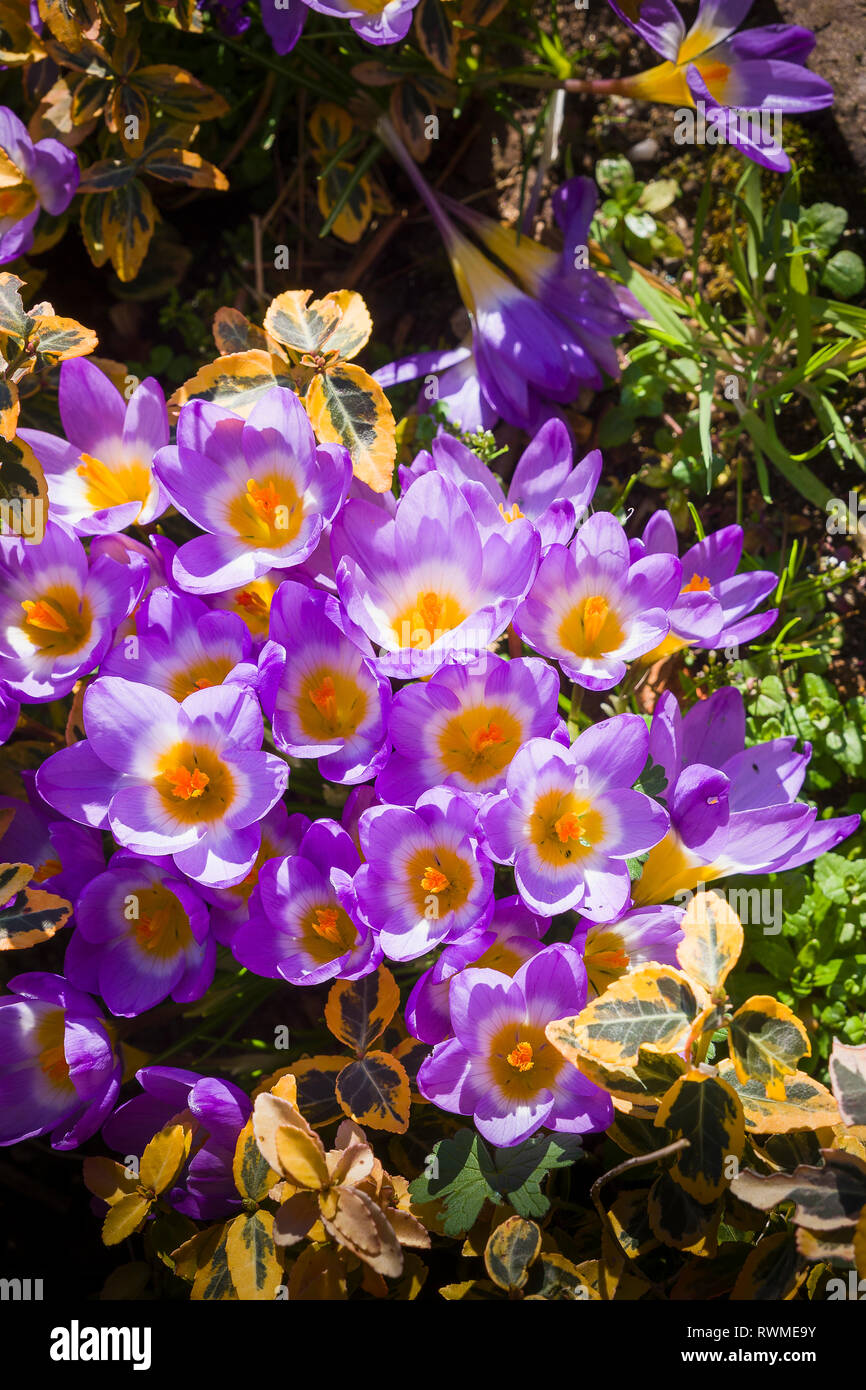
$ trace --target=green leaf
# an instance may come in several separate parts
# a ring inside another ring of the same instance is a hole
[[[853,1126],[866,1126],[866,1046],[853,1047],[842,1044],[838,1039],[834,1039],[833,1048],[829,1063],[829,1068],[832,1088],[845,1124]]]
[[[821,284],[825,286],[835,295],[843,299],[848,299],[860,293],[866,284],[866,269],[860,255],[847,249],[838,252],[826,263],[821,278]]]

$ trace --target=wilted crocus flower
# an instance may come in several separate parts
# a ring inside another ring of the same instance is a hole
[[[470,505],[457,485],[435,472],[419,478],[399,500],[393,519],[382,507],[351,499],[333,526],[331,542],[336,567],[339,596],[348,616],[380,649],[376,666],[385,675],[408,678],[429,676],[451,656],[464,664],[478,659],[505,630],[535,576],[540,546],[538,535],[530,526],[514,526],[482,536]]]
[[[155,378],[146,378],[126,401],[104,373],[86,358],[65,361],[60,368],[59,410],[66,439],[39,430],[21,429],[20,434],[31,447],[45,471],[51,515],[81,535],[114,535],[133,523],[146,524],[163,514],[170,500],[152,471],[155,452],[169,442],[169,428],[164,395]]]
[[[358,825],[365,861],[354,879],[361,915],[377,933],[383,950],[389,958],[400,961],[416,959],[445,938],[455,939],[471,928],[486,926],[493,912],[493,866],[482,852],[475,835],[475,808],[458,793],[439,787],[421,797],[415,809],[377,805],[363,812]]]
[[[526,961],[543,949],[540,939],[550,927],[551,919],[537,916],[529,911],[517,895],[497,901],[488,926],[469,930],[454,943],[445,945],[433,966],[420,976],[407,999],[405,1011],[406,1024],[411,1034],[425,1043],[436,1044],[452,1035],[449,1001],[450,983],[457,974],[469,966],[492,969],[512,977]]]
[[[120,564],[105,554],[88,566],[88,557],[79,539],[49,517],[42,543],[35,547],[17,539],[0,539],[0,676],[9,694],[25,702],[44,703],[69,694],[79,677],[97,667],[111,645],[115,630],[133,609],[146,583],[148,571],[144,563]]]
[[[216,1220],[240,1209],[241,1201],[231,1171],[237,1140],[250,1114],[250,1098],[233,1083],[177,1068],[152,1066],[142,1068],[135,1074],[144,1091],[123,1104],[104,1123],[101,1135],[108,1147],[123,1155],[141,1155],[148,1142],[175,1116],[188,1111],[195,1121],[190,1158],[164,1197],[173,1209],[196,1220]]]
[[[208,908],[189,883],[167,871],[164,861],[152,860],[120,850],[111,857],[107,870],[89,881],[75,904],[75,928],[64,959],[65,972],[73,985],[100,995],[114,1015],[135,1017],[169,996],[181,1003],[201,998],[212,982],[215,964],[215,942],[208,930]]]
[[[655,555],[630,562],[628,541],[620,523],[610,513],[595,513],[580,529],[570,547],[552,545],[543,559],[529,595],[515,614],[514,626],[526,642],[545,655],[555,658],[569,679],[591,690],[609,690],[624,677],[627,663],[657,646],[669,631],[668,611],[681,589],[681,567],[675,556]],[[705,593],[695,593],[685,600],[699,631],[714,631],[716,606]]]
[[[76,155],[58,140],[46,139],[33,143],[23,123],[8,108],[0,107],[0,264],[6,263],[29,251],[34,242],[34,228],[42,208],[54,218],[68,207],[79,183],[79,169]]]
[[[560,255],[482,216],[446,199],[438,199],[421,175],[387,118],[381,117],[376,130],[406,172],[427,207],[445,243],[460,294],[471,319],[474,357],[482,392],[493,409],[510,424],[532,431],[557,410],[555,403],[568,404],[585,388],[602,386],[602,370],[617,375],[616,355],[610,338],[625,331],[634,308],[632,298],[599,277],[588,265],[588,231],[597,193],[590,179],[573,180],[554,195],[554,211],[566,244]],[[483,243],[507,266],[507,274],[458,228],[445,210],[446,201],[450,212],[464,220]]]
[[[196,691],[180,704],[157,689],[107,676],[88,686],[82,706],[86,738],[46,759],[37,775],[37,788],[47,802],[75,821],[111,830],[118,843],[142,855],[173,856],[177,870],[211,887],[226,887],[243,880],[257,858],[261,837],[259,822],[281,796],[288,782],[288,767],[281,758],[261,751],[264,725],[256,696],[247,687],[227,685]]]
[[[575,465],[569,432],[561,421],[553,419],[543,425],[520,457],[506,492],[496,474],[479,457],[453,436],[441,431],[432,442],[430,452],[419,454],[411,467],[400,469],[401,488],[405,492],[415,478],[431,471],[436,471],[449,478],[463,489],[481,525],[488,530],[526,518],[539,532],[543,555],[553,543],[568,544],[578,522],[587,512],[601,475],[602,455],[594,449]]]
[[[390,734],[395,750],[377,780],[376,791],[383,802],[414,805],[423,792],[438,785],[450,786],[479,801],[502,790],[508,766],[521,746],[531,737],[559,737],[567,744],[568,736],[558,710],[559,680],[553,668],[537,658],[506,660],[488,652],[469,668],[449,661],[427,681],[406,685],[395,695],[390,718]]]
[[[283,978],[296,985],[316,985],[335,978],[356,979],[374,971],[383,958],[375,935],[359,916],[353,878],[360,866],[360,857],[348,833],[338,823],[322,818],[311,825],[303,837],[296,854],[264,864],[250,899],[248,920],[239,926],[230,943],[235,957],[250,970],[265,977]]]
[[[94,1135],[112,1108],[120,1087],[122,1068],[96,1003],[57,974],[34,972],[16,976],[8,982],[11,995],[0,998],[0,1146],[50,1132],[52,1148],[70,1150]]]
[[[747,571],[737,574],[743,546],[743,529],[737,525],[730,525],[696,542],[682,555],[682,587],[680,595],[669,608],[670,632],[659,646],[642,657],[646,664],[691,645],[706,649],[728,648],[747,643],[767,631],[776,620],[779,611],[774,608],[758,614],[752,612],[776,587],[779,576],[767,571]],[[640,540],[632,540],[629,545],[632,560],[655,554],[678,555],[678,541],[673,520],[668,511],[657,511],[650,519]],[[714,620],[709,609],[696,613],[690,595],[702,592],[717,602]],[[713,620],[719,627],[712,632]]]
[[[672,692],[663,692],[654,711],[648,745],[660,796],[670,813],[670,827],[664,838],[651,849],[633,893],[636,907],[661,902],[732,873],[767,873],[797,867],[834,848],[860,825],[860,814],[817,820],[815,808],[797,800],[812,750],[809,744],[798,754],[794,737],[783,737],[745,748],[745,712],[740,691],[727,686],[693,706],[683,718]]]
[[[472,1117],[481,1136],[497,1147],[520,1144],[543,1125],[555,1131],[578,1134],[605,1130],[614,1116],[611,1098],[562,1057],[545,1036],[545,1026],[559,1016],[580,1012],[587,1000],[586,974],[578,951],[558,943],[544,949],[519,968],[513,978],[496,970],[471,968],[456,975],[450,984],[449,1005],[454,1037],[438,1044],[418,1070],[418,1088],[423,1096],[444,1110]]]
[[[603,720],[581,733],[569,749],[549,739],[531,739],[519,752],[508,769],[505,792],[479,815],[488,851],[500,863],[513,864],[518,889],[525,903],[535,912],[551,915],[576,907],[593,921],[612,921],[624,911],[632,885],[626,859],[643,853],[662,839],[668,826],[667,812],[650,797],[631,789],[644,768],[649,742],[648,729],[640,716],[624,714]]]
[[[197,399],[182,407],[177,426],[177,444],[158,451],[155,468],[177,509],[206,533],[183,544],[173,559],[173,576],[179,586],[193,593],[210,594],[248,584],[272,571],[300,564],[315,550],[323,528],[341,508],[352,474],[351,457],[343,446],[317,445],[308,416],[295,393],[276,386],[257,403],[246,421],[231,411]]]
[[[352,784],[368,780],[383,766],[388,750],[386,736],[391,694],[390,682],[373,668],[373,651],[365,635],[348,621],[334,597],[287,580],[276,593],[271,608],[270,635],[286,655],[273,689],[263,696],[263,708],[272,721],[275,746],[294,757],[319,759],[319,772],[331,781]]]
[[[787,155],[763,124],[743,120],[740,113],[793,113],[820,110],[833,103],[833,91],[827,82],[803,67],[815,43],[814,35],[802,26],[775,24],[734,34],[752,7],[752,0],[703,0],[689,32],[673,0],[640,0],[639,4],[609,1],[613,10],[666,61],[634,76],[606,81],[568,81],[568,89],[608,92],[690,109],[703,102],[707,123],[717,128],[716,144],[720,137],[760,164],[783,171],[791,167]]]

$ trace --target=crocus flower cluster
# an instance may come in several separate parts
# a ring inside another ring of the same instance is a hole
[[[110,1148],[134,1153],[175,1114],[195,1118],[193,1149],[168,1198],[181,1213],[210,1217],[237,1209],[230,1159],[250,1101],[230,1083],[158,1065],[138,1071],[142,1090],[110,1117],[120,1088],[122,1036],[147,1010],[196,1002],[209,990],[218,954],[285,990],[363,979],[389,960],[409,982],[404,1023],[429,1052],[416,1075],[419,1092],[436,1106],[469,1118],[493,1145],[515,1145],[541,1127],[578,1134],[607,1127],[611,1102],[547,1042],[544,1029],[639,964],[674,962],[683,910],[675,896],[727,874],[791,868],[834,846],[855,828],[857,816],[823,820],[799,796],[810,753],[781,738],[746,750],[742,698],[725,688],[683,713],[668,690],[649,721],[633,712],[578,716],[574,688],[605,694],[670,652],[747,643],[771,626],[773,575],[739,571],[743,532],[730,526],[681,550],[670,516],[658,512],[638,537],[593,502],[603,463],[597,451],[575,461],[565,424],[553,417],[538,430],[507,482],[447,434],[399,472],[400,495],[376,496],[352,478],[346,450],[318,445],[296,396],[276,387],[244,418],[200,400],[182,407],[173,444],[159,388],[144,381],[126,402],[91,363],[70,363],[60,379],[63,438],[32,432],[49,480],[51,514],[41,546],[1,542],[0,733],[13,734],[19,710],[77,694],[75,717],[25,787],[27,799],[0,798],[3,860],[32,865],[33,883],[71,902],[63,975],[20,973],[0,1004],[0,1141],[47,1133],[62,1148],[84,1141],[103,1123]],[[565,370],[582,371],[577,336]]]
[[[56,139],[32,140],[22,122],[7,107],[0,107],[0,237],[0,265],[9,262],[29,251],[34,244],[36,223],[42,210],[55,217],[64,212],[73,198],[79,182],[79,170],[77,156]]]

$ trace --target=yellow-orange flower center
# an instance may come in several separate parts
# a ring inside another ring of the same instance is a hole
[[[62,1009],[52,1009],[41,1018],[37,1028],[37,1036],[39,1049],[38,1056],[39,1067],[45,1077],[52,1085],[72,1091],[73,1087],[69,1079],[69,1068],[65,1055],[65,1015]]]
[[[559,637],[565,648],[578,656],[591,659],[598,658],[621,647],[624,637],[624,633],[615,612],[603,595],[590,595],[578,603],[565,617],[560,624]]]
[[[366,715],[368,705],[366,693],[353,676],[336,668],[319,668],[310,673],[299,687],[294,703],[295,710],[305,734],[315,740],[328,741],[336,737],[348,738],[355,734]]]
[[[353,949],[358,939],[357,929],[343,908],[337,905],[326,904],[307,910],[302,920],[303,942],[304,949],[316,965],[326,964]]]
[[[144,504],[151,489],[151,473],[149,468],[139,460],[135,459],[111,465],[85,453],[81,453],[82,462],[76,469],[76,473],[86,481],[85,493],[87,501],[92,507],[100,510],[134,501]]]
[[[535,803],[529,825],[531,840],[540,858],[547,864],[561,866],[573,863],[592,854],[592,846],[600,843],[604,838],[604,819],[585,796],[555,789],[540,796]]]
[[[521,723],[507,707],[482,705],[472,709],[464,709],[445,723],[437,739],[440,756],[446,773],[459,775],[474,785],[485,783],[505,770],[524,738]]]
[[[515,1047],[508,1053],[506,1059],[509,1065],[519,1072],[524,1073],[532,1069],[534,1064],[533,1059],[533,1047],[528,1041],[519,1041]]]
[[[22,629],[32,645],[48,658],[72,655],[84,646],[92,631],[92,613],[88,600],[77,593],[71,585],[58,585],[38,596],[21,602],[23,612]]]
[[[580,842],[583,837],[583,828],[580,815],[574,811],[568,811],[557,819],[554,824],[555,833],[562,844],[571,841]]]
[[[189,824],[211,822],[221,819],[231,806],[235,795],[235,786],[232,774],[216,753],[209,747],[185,742],[176,745],[167,751],[159,763],[155,775],[155,786],[166,808],[174,819]]]
[[[160,883],[138,890],[132,896],[137,900],[138,916],[132,918],[130,924],[133,929],[136,942],[139,948],[158,958],[171,959],[179,952],[189,948],[193,939],[188,917],[179,900]]]
[[[465,610],[453,595],[431,590],[418,591],[416,596],[395,619],[393,628],[400,646],[423,650],[432,646],[440,636],[458,626],[467,615]]]
[[[280,474],[273,474],[263,479],[248,478],[245,489],[228,504],[228,521],[242,541],[254,548],[281,549],[296,538],[303,522],[304,504],[290,478]]]

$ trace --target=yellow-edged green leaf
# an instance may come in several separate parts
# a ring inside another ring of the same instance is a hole
[[[48,940],[68,922],[72,912],[72,904],[63,898],[34,887],[25,887],[15,904],[0,910],[0,951],[19,950]]]
[[[110,1205],[114,1205],[124,1197],[138,1192],[138,1180],[128,1177],[124,1165],[102,1156],[90,1156],[84,1159],[83,1170],[83,1180],[89,1192]]]
[[[352,118],[346,110],[335,103],[329,102],[318,102],[310,116],[308,124],[309,132],[318,154],[322,160],[331,157],[350,139],[356,128]]]
[[[238,1296],[229,1270],[226,1245],[228,1233],[228,1223],[221,1228],[216,1244],[198,1267],[196,1272],[190,1297],[192,1301],[236,1301]]]
[[[685,1045],[692,1023],[704,1001],[699,1000],[690,981],[673,967],[651,965],[627,975],[611,984],[602,996],[592,1001],[579,1015],[549,1023],[545,1035],[565,1057],[577,1064],[580,1055],[606,1066],[635,1066],[642,1046],[657,1052],[679,1052]]]
[[[651,1230],[657,1239],[663,1244],[679,1250],[694,1250],[706,1246],[712,1248],[722,1208],[720,1200],[703,1205],[677,1181],[673,1172],[662,1171],[654,1182],[648,1196],[648,1213]]]
[[[782,1201],[793,1201],[795,1205],[794,1219],[797,1224],[817,1232],[855,1227],[866,1204],[866,1163],[855,1155],[843,1151],[823,1150],[823,1166],[800,1166],[791,1174],[780,1173],[761,1175],[746,1169],[733,1181],[732,1189],[737,1198],[760,1211],[769,1211]]]
[[[302,1059],[292,1067],[297,1086],[298,1107],[311,1126],[316,1129],[322,1128],[336,1120],[342,1118],[344,1113],[336,1095],[337,1078],[346,1064],[345,1056],[333,1056],[318,1055]]]
[[[346,197],[346,189],[353,180],[356,171],[353,165],[345,161],[339,161],[317,180],[317,203],[323,218],[327,219],[341,198],[345,200],[330,229],[336,236],[350,244],[358,242],[369,224],[373,210],[373,192],[371,180],[364,174],[354,182]]]
[[[0,436],[9,442],[14,438],[20,411],[20,404],[18,390],[14,382],[5,378],[0,380]]]
[[[394,977],[386,967],[380,966],[376,971],[355,981],[339,980],[332,985],[325,1007],[325,1022],[335,1037],[360,1055],[364,1054],[370,1046],[384,1031],[400,1004],[400,993]]]
[[[279,1174],[270,1167],[260,1150],[255,1137],[252,1118],[250,1118],[238,1136],[233,1161],[233,1177],[237,1190],[242,1197],[257,1202],[262,1201],[270,1188],[274,1186],[279,1179]]]
[[[4,505],[2,509],[2,534],[21,536],[26,543],[39,545],[43,539],[48,511],[47,485],[42,468],[31,447],[22,439],[17,437],[11,440],[0,438],[0,500]]]
[[[196,124],[201,121],[223,116],[229,109],[228,104],[222,96],[182,68],[168,64],[157,64],[138,69],[135,73],[135,83],[143,88],[163,113],[176,119]]]
[[[457,55],[457,36],[441,0],[422,0],[415,12],[414,30],[422,51],[437,70],[447,77],[454,77],[456,73]]]
[[[732,1301],[785,1301],[793,1298],[809,1272],[797,1248],[795,1236],[788,1232],[780,1232],[760,1240],[747,1258],[730,1296]]]
[[[658,1242],[650,1226],[647,1206],[649,1189],[641,1188],[622,1193],[616,1200],[608,1211],[608,1217],[617,1237],[620,1247],[629,1258],[635,1259],[657,1246]]]
[[[850,1126],[866,1126],[866,1045],[856,1046],[845,1045],[837,1037],[833,1042],[829,1065],[831,1084],[843,1121]]]
[[[7,334],[22,341],[26,339],[32,326],[32,320],[24,308],[20,293],[25,282],[19,277],[9,272],[0,272],[0,333]]]
[[[339,325],[343,311],[333,293],[311,303],[312,290],[285,291],[271,302],[264,319],[264,330],[278,342],[298,353],[316,353],[330,348],[330,339]]]
[[[213,320],[212,331],[216,345],[221,355],[226,355],[245,352],[250,349],[267,350],[267,337],[263,329],[254,324],[239,310],[229,307],[222,307],[217,312]]]
[[[229,181],[222,171],[195,152],[181,147],[166,147],[158,146],[142,160],[142,170],[154,177],[170,182],[184,185],[191,188],[201,188],[223,191],[229,188]]]
[[[784,1078],[797,1072],[799,1059],[812,1053],[805,1027],[787,1006],[770,996],[753,996],[734,1013],[729,1026],[730,1053],[738,1078],[743,1084],[753,1079],[763,1082],[768,1097],[782,1101],[785,1096]]]
[[[91,261],[95,267],[100,268],[108,261],[110,252],[104,237],[103,199],[101,194],[89,194],[82,199],[79,223],[84,243]]]
[[[736,1091],[743,1105],[747,1131],[754,1131],[760,1134],[781,1134],[800,1129],[818,1129],[840,1123],[838,1108],[830,1090],[805,1073],[799,1072],[784,1079],[784,1096],[777,1099],[767,1096],[763,1082],[753,1079],[744,1083],[739,1080],[732,1062],[727,1058],[719,1064],[719,1076]]]
[[[696,980],[711,995],[721,990],[728,975],[741,954],[744,942],[743,930],[739,919],[722,897],[712,892],[701,892],[693,895],[681,925],[684,936],[677,948],[677,959],[681,967],[691,979]]]
[[[511,1291],[523,1288],[528,1278],[529,1268],[537,1258],[541,1250],[541,1232],[536,1223],[518,1216],[509,1218],[497,1227],[488,1240],[484,1255],[485,1266],[490,1277],[500,1288]]]
[[[273,1300],[284,1273],[273,1240],[274,1215],[266,1210],[238,1215],[227,1227],[225,1247],[228,1270],[238,1297],[242,1301],[258,1301]]]
[[[328,351],[338,351],[343,362],[352,359],[369,340],[372,330],[372,320],[363,297],[355,291],[341,290],[333,293],[327,297],[336,302],[341,311],[341,318],[337,327],[326,343]]]
[[[0,903],[4,903],[16,896],[30,881],[35,871],[34,866],[26,863],[17,862],[15,863],[0,863]],[[6,826],[0,822],[0,835]]]
[[[345,1268],[337,1251],[327,1246],[311,1246],[305,1248],[291,1266],[288,1288],[289,1301],[344,1301],[347,1295]]]
[[[261,397],[276,386],[294,389],[295,382],[285,361],[263,350],[254,349],[248,351],[227,354],[204,366],[190,379],[174,392],[168,403],[170,410],[176,411],[191,398],[207,400],[246,417]]]
[[[116,274],[121,281],[128,282],[135,279],[146,255],[154,232],[156,212],[149,191],[139,180],[135,179],[115,189],[104,198],[103,219],[103,239]]]
[[[169,1188],[177,1178],[189,1155],[193,1130],[189,1124],[169,1123],[150,1140],[142,1154],[140,1168],[140,1181],[143,1188],[158,1194]]]
[[[88,355],[94,351],[98,343],[98,336],[91,330],[74,320],[53,315],[39,315],[35,318],[31,338],[40,357],[50,366],[67,359]]]
[[[743,1109],[737,1094],[722,1080],[692,1068],[675,1083],[662,1101],[654,1124],[669,1129],[677,1138],[688,1137],[689,1147],[677,1154],[671,1175],[702,1205],[709,1205],[724,1192],[736,1170],[744,1150],[745,1132]]]
[[[859,1218],[854,1234],[853,1247],[854,1258],[858,1275],[862,1278],[866,1278],[866,1205]]]
[[[102,1230],[102,1241],[107,1246],[116,1245],[136,1232],[147,1215],[152,1204],[151,1199],[137,1192],[123,1196],[111,1206],[104,1220]]]
[[[387,1052],[373,1051],[344,1067],[337,1080],[337,1096],[345,1114],[360,1124],[395,1133],[405,1133],[408,1127],[410,1107],[410,1091],[408,1075],[400,1062]]]
[[[378,493],[388,491],[391,485],[396,452],[395,421],[385,394],[376,381],[354,363],[338,363],[332,370],[314,376],[304,398],[304,404],[319,442],[343,444],[350,452],[355,475]]]
[[[650,1108],[668,1091],[673,1084],[687,1069],[687,1063],[676,1053],[654,1053],[641,1047],[636,1067],[615,1067],[603,1065],[581,1053],[575,1062],[585,1076],[610,1094],[616,1100],[625,1101]]]
[[[281,1174],[282,1170],[277,1144],[277,1133],[284,1128],[301,1132],[315,1145],[319,1145],[324,1162],[324,1151],[313,1131],[296,1108],[288,1099],[265,1091],[256,1097],[253,1108],[253,1127],[256,1141],[263,1156],[274,1171]]]
[[[298,1129],[284,1126],[277,1129],[275,1136],[276,1153],[279,1160],[279,1171],[295,1186],[320,1192],[329,1186],[330,1180],[324,1150],[317,1136],[305,1133]]]

